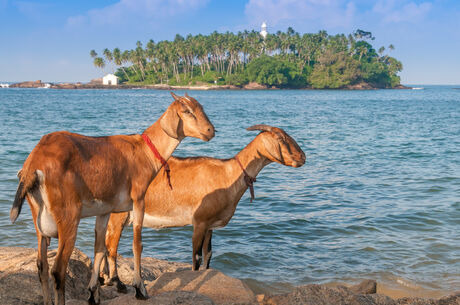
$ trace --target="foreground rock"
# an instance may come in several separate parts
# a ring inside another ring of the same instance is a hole
[[[460,293],[458,294],[436,300],[431,299],[413,298],[404,298],[395,300],[387,296],[375,293],[377,284],[373,281],[365,281],[358,285],[348,288],[344,286],[328,287],[325,285],[307,285],[296,288],[293,292],[281,295],[271,296],[266,296],[260,300],[260,304],[269,305],[332,305],[330,304],[339,305],[460,305]]]
[[[220,272],[215,270],[209,269],[210,270],[196,271],[188,270],[172,273],[164,273],[153,283],[147,287],[149,295],[153,295],[164,292],[181,291],[186,291],[193,292],[207,296],[217,304],[252,304],[256,303],[256,299],[254,293],[240,280],[227,276]]]
[[[102,286],[101,295],[102,304],[196,304],[250,304],[255,303],[255,297],[251,290],[241,281],[227,276],[215,270],[192,272],[189,264],[170,262],[147,257],[142,259],[142,275],[151,298],[146,301],[139,301],[134,298],[134,290],[131,286],[134,262],[132,258],[118,257],[118,271],[120,279],[128,285],[128,294],[119,294],[114,286]],[[0,247],[0,305],[43,304],[41,289],[37,273],[36,258],[37,253],[36,249],[13,247]],[[66,303],[72,305],[87,304],[86,300],[89,294],[86,288],[89,282],[91,274],[91,260],[83,253],[75,248],[70,259],[67,271],[66,282]],[[51,267],[54,262],[56,251],[48,251],[48,260]],[[50,280],[50,288],[54,286]]]
[[[0,304],[4,305],[11,304],[42,304],[43,302],[41,287],[38,279],[36,262],[37,252],[35,249],[10,247],[0,247]],[[66,299],[76,299],[87,296],[86,287],[89,282],[91,274],[91,260],[83,253],[77,249],[75,249],[70,259],[66,276]],[[48,260],[51,267],[54,263],[56,251],[48,251]],[[50,281],[50,287],[53,287],[51,280]]]
[[[260,295],[256,298],[254,294],[242,281],[225,275],[217,270],[191,271],[191,265],[182,263],[170,262],[147,257],[142,259],[142,273],[150,298],[144,302],[134,299],[134,290],[130,285],[132,281],[133,259],[119,257],[118,262],[119,278],[128,285],[128,294],[119,294],[114,286],[103,286],[101,292],[101,300],[103,305],[137,304],[141,305],[160,304],[196,304],[200,305],[217,304],[263,304],[280,305],[284,304],[345,305],[460,305],[460,293],[440,299],[404,298],[396,300],[380,294],[376,294],[377,282],[369,280],[365,281],[358,285],[348,288],[343,286],[331,287],[324,285],[308,285],[299,287],[288,293],[280,295]],[[38,279],[36,263],[36,250],[27,248],[0,247],[0,305],[42,304],[42,297],[40,284]],[[90,280],[91,268],[91,260],[83,253],[76,248],[72,254],[68,267],[66,278],[66,304],[71,305],[84,305],[89,294],[86,288]],[[49,251],[48,256],[50,267],[54,262],[56,251]],[[53,286],[50,279],[50,288]]]

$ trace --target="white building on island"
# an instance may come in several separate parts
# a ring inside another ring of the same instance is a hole
[[[113,74],[108,74],[103,77],[102,82],[103,85],[118,85],[118,77]]]
[[[267,30],[267,26],[265,22],[263,22],[261,26],[261,30],[260,34],[263,38],[264,39],[265,39],[268,33]]]

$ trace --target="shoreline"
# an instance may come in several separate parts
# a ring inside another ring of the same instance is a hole
[[[367,279],[352,280],[352,283],[333,282],[324,284],[310,284],[298,286],[290,285],[281,288],[291,288],[284,292],[279,291],[279,284],[266,284],[263,291],[256,288],[253,284],[263,285],[263,282],[247,283],[252,280],[241,280],[226,275],[215,269],[192,271],[190,264],[156,259],[149,257],[142,257],[142,273],[152,304],[176,304],[179,299],[186,303],[195,304],[269,304],[273,305],[292,304],[309,304],[322,305],[330,304],[381,305],[415,304],[420,305],[454,305],[460,303],[460,292],[435,293],[423,296],[407,296],[376,281]],[[36,257],[37,253],[35,248],[13,247],[0,247],[0,303],[5,305],[22,303],[37,304],[42,301],[41,289],[37,273]],[[75,247],[67,269],[66,290],[67,301],[73,304],[86,304],[87,293],[87,284],[91,276],[92,266],[91,259]],[[128,288],[128,294],[119,293],[115,286],[101,285],[101,302],[110,305],[135,303],[134,288],[130,285],[133,274],[133,258],[118,256],[118,275]],[[56,250],[49,249],[48,260],[51,267],[55,258]]]
[[[172,86],[165,84],[154,84],[150,85],[140,84],[139,85],[133,84],[105,85],[97,83],[83,83],[79,82],[75,83],[45,83],[39,80],[35,81],[28,81],[10,84],[8,88],[29,88],[52,89],[109,89],[113,90],[118,89],[139,89],[162,90],[193,90],[200,91],[223,90],[368,90],[391,89],[412,89],[412,87],[401,85],[399,85],[393,88],[380,88],[372,86],[366,83],[360,83],[342,88],[324,89],[318,89],[306,87],[304,88],[281,88],[273,86],[271,87],[254,83],[250,83],[244,86],[224,85],[198,85],[176,86]]]

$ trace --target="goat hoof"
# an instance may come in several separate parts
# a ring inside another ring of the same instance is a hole
[[[91,305],[99,305],[100,303],[100,298],[98,296],[98,292],[96,291],[94,292],[90,290],[90,295],[88,299],[88,304]]]
[[[120,293],[126,294],[128,292],[127,289],[126,285],[119,280],[117,282],[117,291]]]
[[[93,305],[99,305],[100,303],[100,294],[99,285],[97,285],[93,287],[88,287],[88,289],[90,293],[90,295],[88,299],[88,304]]]
[[[116,276],[108,280],[107,281],[106,285],[108,286],[112,286],[115,284],[116,284],[117,292],[125,294],[128,292],[127,287],[119,278],[120,277]]]
[[[135,287],[136,292],[135,295],[136,299],[141,300],[147,300],[148,298],[148,296],[144,286],[141,287],[143,288]]]
[[[99,276],[98,279],[98,280],[100,284],[100,285],[104,285],[105,281],[104,277]]]

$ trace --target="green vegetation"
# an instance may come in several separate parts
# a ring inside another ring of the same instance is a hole
[[[183,37],[177,34],[173,41],[161,41],[157,43],[150,39],[145,48],[138,40],[135,49],[122,51],[116,47],[113,51],[104,48],[101,58],[94,50],[90,52],[94,65],[102,69],[108,66],[118,66],[116,74],[122,83],[137,84],[200,85],[205,84],[231,85],[240,86],[253,82],[271,87],[284,88],[341,88],[363,83],[379,88],[391,88],[400,84],[400,77],[396,74],[402,70],[402,64],[394,58],[384,54],[386,49],[382,46],[377,52],[370,43],[374,38],[370,32],[359,30],[347,36],[343,34],[329,36],[325,30],[314,34],[307,33],[302,35],[289,28],[284,32],[279,31],[275,34],[268,34],[265,39],[256,31],[246,31],[235,34],[214,32],[208,36],[200,35]],[[387,49],[394,50],[391,44]]]

